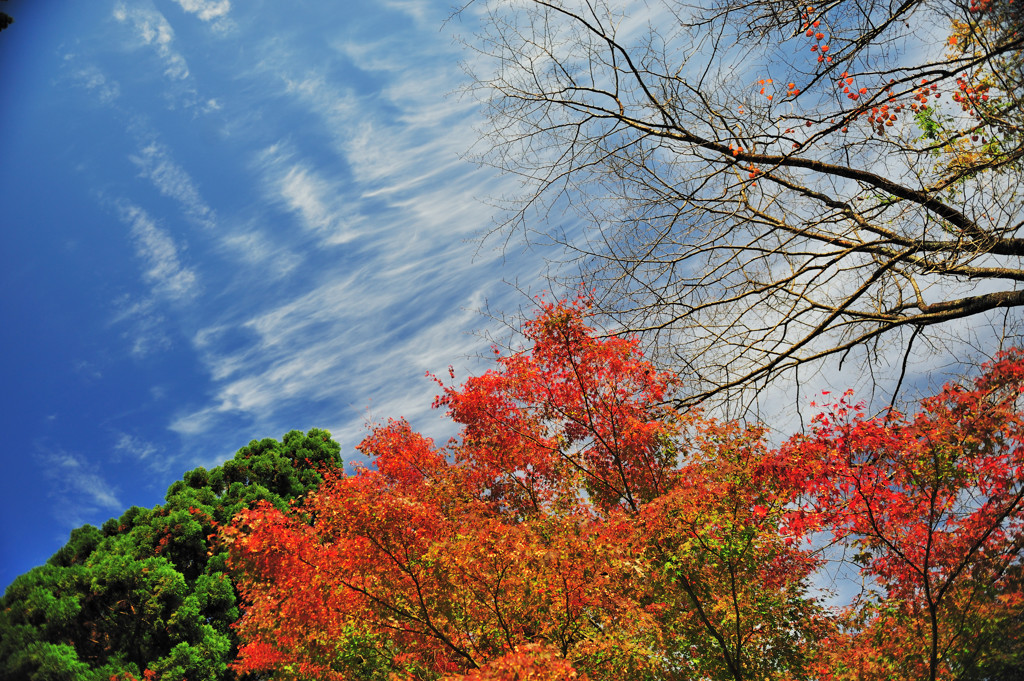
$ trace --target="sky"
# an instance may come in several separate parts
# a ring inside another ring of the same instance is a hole
[[[500,317],[532,307],[531,296],[548,288],[542,275],[553,252],[496,237],[482,239],[495,225],[495,203],[521,189],[514,178],[466,161],[484,126],[478,101],[460,94],[476,54],[461,42],[473,35],[475,4],[453,19],[452,0],[381,0],[359,3],[245,0],[10,0],[1,7],[16,19],[0,36],[0,367],[5,396],[0,422],[7,437],[0,486],[0,587],[44,561],[84,522],[98,526],[133,505],[152,507],[186,470],[217,466],[249,441],[319,426],[333,432],[349,465],[360,461],[355,448],[371,424],[406,416],[415,428],[442,441],[454,431],[430,406],[438,389],[426,372],[446,375],[451,364],[459,381],[488,367],[490,337],[507,334]],[[822,390],[856,384],[855,367],[800,382],[791,399],[764,398],[788,418],[780,432],[801,426],[799,410]],[[904,386],[932,383],[945,369],[933,359],[909,372]],[[579,226],[556,214],[555,227],[571,232]]]
[[[449,0],[379,0],[367,3],[244,0],[14,0],[3,7],[16,21],[0,34],[0,340],[4,393],[4,473],[0,478],[0,585],[46,561],[82,523],[99,525],[133,505],[153,507],[186,469],[216,466],[249,441],[315,427],[331,429],[350,464],[368,423],[405,415],[417,429],[439,438],[449,434],[440,416],[429,409],[437,388],[424,374],[454,368],[461,379],[483,367],[492,321],[483,310],[511,311],[531,303],[525,291],[540,291],[543,259],[537,252],[479,240],[494,222],[489,199],[516,189],[513,180],[464,160],[481,122],[477,103],[457,93],[467,79],[459,63],[472,55],[453,38],[472,31],[470,14],[451,21]]]

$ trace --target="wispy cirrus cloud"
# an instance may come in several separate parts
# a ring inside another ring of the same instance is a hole
[[[125,455],[140,461],[150,459],[158,452],[158,448],[152,443],[144,440],[136,436],[123,432],[119,432],[113,449],[120,454]]]
[[[270,193],[269,199],[284,206],[297,217],[301,226],[308,232],[316,236],[322,245],[338,245],[351,240],[357,236],[356,226],[360,219],[339,189],[343,182],[330,178],[313,168],[309,162],[296,160],[293,154],[284,150],[280,145],[274,145],[260,153],[257,165],[261,170]]]
[[[154,295],[172,301],[184,302],[193,299],[201,290],[196,272],[181,262],[180,248],[168,232],[160,228],[150,215],[140,207],[124,201],[119,207],[120,216],[123,222],[130,227],[137,257],[143,262],[143,278],[149,284]]]
[[[435,12],[436,6],[422,0],[382,0],[382,5],[390,9],[398,10],[408,15],[420,24],[428,24],[437,18]]]
[[[137,154],[128,157],[139,170],[141,175],[152,182],[160,193],[179,202],[187,218],[194,223],[206,228],[214,228],[216,224],[216,214],[202,197],[194,180],[183,168],[174,161],[168,148],[154,141],[150,141],[140,148]]]
[[[231,4],[230,0],[175,0],[176,3],[181,6],[184,11],[196,15],[200,20],[208,22],[215,19],[220,19],[226,16],[231,8]]]
[[[329,205],[334,185],[321,177],[309,168],[298,164],[291,166],[279,181],[279,190],[282,197],[291,209],[299,214],[307,228],[312,231],[329,234],[326,239],[329,243],[340,243],[353,238],[354,234],[345,229],[345,217],[337,207]]]
[[[245,225],[244,227],[221,238],[222,249],[234,259],[240,261],[247,267],[258,267],[261,272],[273,279],[279,279],[286,276],[302,263],[302,256],[294,252],[289,245],[283,244],[254,225]]]
[[[152,295],[137,299],[125,294],[113,302],[114,314],[110,324],[121,326],[126,329],[122,333],[123,337],[128,343],[128,349],[131,356],[137,359],[146,357],[168,348],[172,345],[167,326],[168,320],[158,306],[155,299]]]
[[[207,320],[192,340],[211,381],[208,394],[175,416],[170,428],[186,438],[232,427],[273,433],[277,427],[324,425],[349,442],[359,441],[368,408],[381,417],[399,416],[436,421],[429,408],[437,388],[423,376],[426,371],[442,372],[450,362],[475,369],[487,343],[468,332],[487,323],[477,310],[520,295],[502,282],[503,255],[481,251],[471,238],[489,225],[492,209],[478,200],[481,195],[504,193],[504,180],[461,159],[477,121],[473,105],[444,95],[458,87],[462,77],[446,39],[429,40],[398,33],[388,38],[335,44],[337,63],[374,76],[372,91],[347,86],[332,63],[311,69],[300,48],[276,40],[268,45],[251,76],[314,123],[303,130],[330,141],[330,147],[314,147],[300,134],[284,136],[254,157],[268,207],[289,212],[314,242],[289,241],[303,262],[257,300]],[[234,245],[259,250],[260,240],[237,240]],[[531,278],[540,265],[535,262],[523,278]]]
[[[389,271],[382,277],[363,270],[313,289],[252,316],[201,330],[193,341],[216,386],[206,405],[179,414],[170,427],[181,435],[196,436],[239,418],[270,429],[295,427],[295,417],[330,428],[340,439],[351,444],[360,440],[368,407],[381,417],[404,416],[420,424],[432,419],[430,406],[437,387],[424,377],[425,371],[441,372],[449,363],[458,363],[481,349],[481,341],[465,332],[479,320],[475,311],[483,302],[481,289],[453,291],[467,279],[456,279],[451,287],[439,286],[428,294],[419,278],[428,279],[438,273],[410,268],[402,272]]]
[[[165,67],[164,74],[172,80],[183,80],[189,77],[189,68],[185,59],[174,46],[174,31],[165,17],[154,6],[134,5],[130,6],[120,2],[114,9],[113,16],[119,22],[132,27],[134,40],[139,44],[153,47]]]
[[[113,447],[114,453],[114,460],[123,459],[129,460],[130,465],[141,466],[150,471],[155,472],[167,471],[174,462],[174,457],[166,454],[163,447],[140,436],[121,431],[114,431],[115,439]]]
[[[46,474],[53,486],[50,494],[62,500],[53,507],[54,516],[67,527],[79,526],[93,515],[102,512],[110,513],[120,511],[123,507],[118,495],[118,490],[101,475],[97,464],[89,461],[80,453],[68,451],[58,447],[37,444],[40,458],[45,467]]]
[[[101,104],[110,104],[119,98],[121,93],[119,83],[110,77],[94,64],[78,64],[79,56],[72,54],[67,54],[64,58],[67,65],[72,66],[71,75],[73,81],[95,95]]]
[[[196,271],[182,263],[181,248],[167,231],[158,226],[157,222],[141,207],[126,201],[119,201],[116,206],[121,221],[128,227],[135,253],[142,267],[142,278],[149,288],[145,295],[125,295],[114,302],[115,313],[111,324],[126,326],[124,336],[129,343],[129,352],[133,357],[142,358],[171,347],[171,339],[165,307],[168,303],[178,305],[194,301],[202,289]]]
[[[378,84],[372,95],[360,94],[335,82],[321,73],[304,71],[302,77],[291,76],[299,67],[289,67],[289,52],[278,48],[261,64],[284,84],[284,92],[319,119],[332,140],[334,150],[352,172],[362,194],[378,196],[390,192],[401,194],[414,185],[421,187],[432,178],[438,178],[457,166],[465,170],[469,165],[460,159],[471,139],[475,123],[475,105],[448,95],[462,84],[464,75],[454,64],[456,58],[449,47],[407,38],[400,33],[385,39],[335,41],[333,48],[360,71],[371,73]]]

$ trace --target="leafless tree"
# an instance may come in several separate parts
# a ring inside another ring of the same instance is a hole
[[[689,379],[683,405],[750,394],[801,367],[819,370],[854,353],[861,361],[877,352],[909,352],[912,346],[991,320],[1024,304],[1022,216],[1022,0],[834,0],[814,6],[787,0],[713,0],[691,4],[666,0],[479,0],[462,11],[476,13],[483,25],[468,62],[489,117],[481,159],[524,178],[524,195],[512,197],[500,234],[542,232],[564,246],[604,312],[625,330],[639,333]]]

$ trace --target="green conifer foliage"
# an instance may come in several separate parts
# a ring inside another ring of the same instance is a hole
[[[0,601],[0,681],[104,681],[127,674],[142,678],[148,669],[157,679],[188,679],[192,681],[216,681],[236,678],[228,668],[237,648],[230,625],[239,617],[234,586],[225,571],[225,556],[208,538],[238,511],[264,499],[282,509],[321,483],[321,471],[340,466],[340,447],[325,430],[314,429],[306,433],[291,431],[280,442],[271,438],[250,442],[225,464],[209,471],[198,467],[170,486],[163,504],[152,509],[133,507],[98,528],[88,525],[73,530],[68,542],[45,563],[14,580]]]

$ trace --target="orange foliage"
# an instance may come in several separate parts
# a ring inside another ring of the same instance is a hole
[[[1024,380],[1024,357],[1008,354],[970,388],[950,386],[911,419],[894,413],[869,419],[843,400],[817,418],[812,432],[774,451],[765,444],[763,430],[676,412],[669,404],[677,378],[652,368],[629,338],[599,337],[584,323],[586,300],[549,305],[524,329],[531,349],[497,359],[497,368],[457,386],[444,386],[437,401],[462,428],[460,437],[441,449],[399,420],[375,429],[358,447],[374,464],[351,475],[328,476],[320,489],[286,515],[269,506],[242,513],[223,534],[246,606],[237,669],[288,679],[458,679],[463,681],[547,679],[776,679],[947,678],[987,659],[995,630],[1019,619],[1024,482],[1024,421],[1017,408]],[[842,611],[826,608],[808,585],[823,559],[809,538],[827,535],[857,554],[864,575],[877,583]]]

